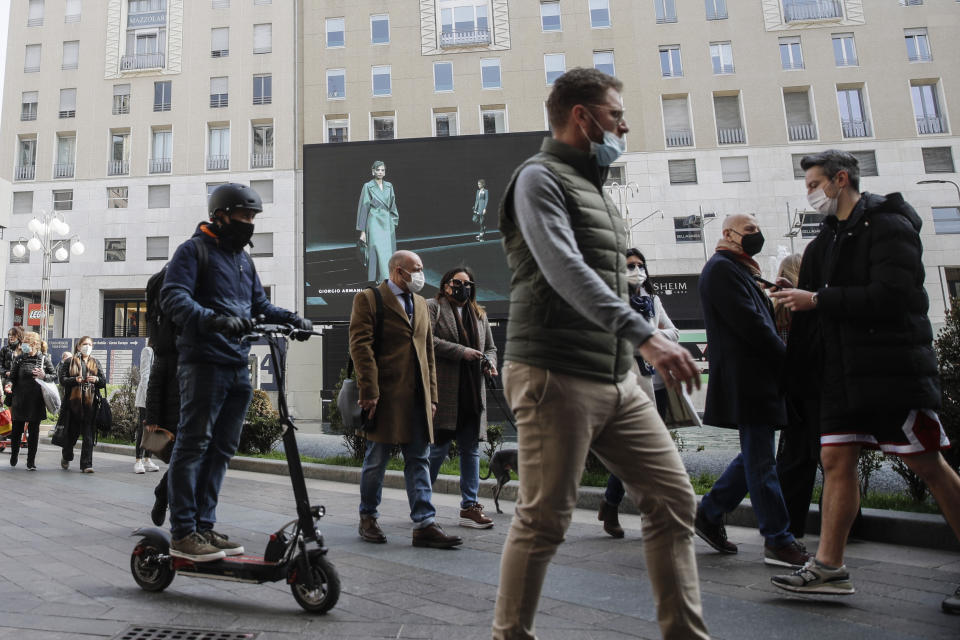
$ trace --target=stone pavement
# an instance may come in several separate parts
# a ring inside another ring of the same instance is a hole
[[[299,609],[285,584],[255,585],[177,577],[165,592],[153,595],[138,588],[129,573],[129,556],[136,540],[128,535],[135,527],[149,524],[148,513],[159,474],[133,475],[131,457],[96,452],[92,476],[59,470],[59,450],[42,444],[36,473],[9,467],[6,453],[0,457],[0,486],[5,497],[0,513],[0,638],[56,639],[113,638],[134,625],[256,632],[262,640],[301,638],[488,638],[496,589],[500,553],[513,505],[504,501],[493,530],[479,531],[456,527],[457,496],[436,495],[441,525],[466,539],[461,550],[446,551],[412,548],[405,492],[385,489],[381,522],[390,542],[384,546],[361,543],[356,534],[357,486],[309,479],[311,501],[328,507],[321,526],[344,588],[338,605],[326,616],[312,616]],[[730,527],[730,538],[741,545],[738,556],[722,556],[696,541],[706,618],[714,639],[873,639],[960,638],[960,617],[940,613],[939,602],[960,583],[960,554],[862,542],[850,546],[848,560],[858,594],[843,599],[787,596],[768,583],[775,570],[762,565],[762,541],[754,530]],[[639,517],[624,516],[627,538],[616,541],[604,535],[593,511],[579,510],[549,573],[536,624],[541,639],[660,638],[641,549]],[[257,553],[263,550],[267,535],[293,516],[293,499],[287,477],[230,470],[222,492],[218,528]]]

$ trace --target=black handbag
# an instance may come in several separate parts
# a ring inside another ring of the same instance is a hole
[[[112,429],[112,412],[108,397],[100,395],[99,391],[97,392],[98,404],[95,419],[96,430],[101,433],[108,434]]]

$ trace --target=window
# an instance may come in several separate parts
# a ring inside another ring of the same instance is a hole
[[[618,185],[626,185],[625,170],[624,165],[610,165],[607,177],[604,183],[605,188],[611,186],[615,183]]]
[[[253,76],[253,105],[264,105],[272,103],[272,74],[257,74]]]
[[[878,176],[878,169],[876,159],[875,152],[871,150],[865,151],[849,151],[855,157],[856,157],[859,163],[860,173],[861,177],[871,177]]]
[[[345,99],[345,69],[330,69],[326,71],[327,93],[327,99]]]
[[[933,60],[926,28],[916,28],[914,29],[905,29],[904,32],[908,58],[909,62],[928,62]]]
[[[21,110],[21,115],[20,119],[23,121],[32,121],[37,119],[38,91],[28,91],[22,93]]]
[[[481,121],[484,134],[507,133],[506,116],[506,107],[503,105],[494,105],[490,106],[481,106]]]
[[[78,68],[79,50],[79,41],[65,41],[63,44],[63,55],[61,68],[64,70],[73,70]]]
[[[454,91],[452,64],[451,62],[435,62],[433,66],[434,74],[434,88],[435,92]]]
[[[13,193],[12,213],[17,214],[31,213],[33,209],[33,191],[21,191]]]
[[[254,0],[254,5],[268,5],[272,4],[272,0]]]
[[[861,88],[837,88],[838,105],[841,121],[842,132],[844,138],[868,137],[872,135],[871,126],[866,114]]]
[[[230,0],[212,0],[211,5],[213,9],[226,8],[230,8]]]
[[[129,0],[125,51],[120,60],[120,71],[162,68],[165,64],[167,33],[167,11],[166,0]]]
[[[208,132],[208,147],[207,170],[228,170],[230,157],[230,129],[228,126],[210,125]]]
[[[104,262],[124,262],[126,258],[126,238],[104,238]]]
[[[609,28],[611,24],[609,4],[609,0],[589,0],[589,7],[591,28]]]
[[[125,175],[129,173],[129,131],[111,131],[111,155],[108,164],[108,175]]]
[[[170,204],[170,185],[164,184],[166,185],[148,185],[148,208],[169,208]]]
[[[900,0],[899,3],[902,6],[915,6],[924,5],[923,0]]]
[[[112,112],[114,115],[127,114],[130,112],[130,84],[118,84],[113,86],[113,99]]]
[[[30,27],[37,27],[43,25],[44,17],[44,0],[29,0],[27,26]]]
[[[565,72],[565,54],[546,54],[544,57],[544,64],[546,79],[546,83],[549,87],[552,83]]]
[[[839,34],[833,34],[832,39],[835,61],[837,67],[852,66],[858,66],[858,60],[856,52],[854,36],[852,33],[841,33]]]
[[[391,95],[391,66],[376,66],[372,67],[372,87],[374,96],[387,96]]]
[[[149,170],[150,174],[161,173],[169,173],[172,169],[172,131],[169,129],[154,129],[152,132],[152,141],[151,156]]]
[[[171,110],[171,103],[172,81],[156,81],[154,84],[154,104],[153,108],[154,112],[167,111]]]
[[[26,45],[25,52],[24,73],[40,72],[41,55],[41,44],[32,44],[30,45]]]
[[[81,0],[66,0],[64,23],[73,23],[80,22],[81,16]]]
[[[801,164],[802,159],[808,154],[804,153],[800,153],[798,154],[793,154],[791,155],[793,170],[793,175],[794,179],[805,179],[805,172],[802,167]]]
[[[53,209],[56,211],[69,211],[73,209],[73,189],[68,189],[66,190],[53,190]]]
[[[54,263],[70,263],[70,249],[72,244],[72,240],[62,239],[60,240],[53,240],[50,244],[51,254],[52,252],[51,261]],[[64,257],[61,261],[57,254],[61,248],[65,251]]]
[[[817,20],[836,18],[843,18],[842,2],[838,0],[783,0],[784,16],[785,22]]]
[[[677,18],[675,0],[654,0],[656,17],[656,21],[658,24],[667,23],[673,23],[677,22]]]
[[[35,177],[36,155],[36,144],[37,142],[35,137],[18,137],[18,148],[17,163],[15,173],[15,180],[33,180]]]
[[[717,132],[718,144],[742,144],[746,142],[744,129],[741,117],[739,99],[739,95],[713,95]]]
[[[456,109],[447,110],[445,109],[434,109],[433,114],[433,123],[434,135],[437,137],[444,137],[455,136],[459,134],[457,123],[457,113]]]
[[[663,97],[662,101],[665,132],[665,143],[667,147],[693,146],[693,139],[688,106],[688,100],[686,96],[678,96],[676,97]]]
[[[272,23],[265,23],[263,24],[255,24],[253,28],[253,54],[262,54],[271,53],[272,49]]]
[[[594,51],[593,56],[593,62],[594,68],[611,76],[616,76],[615,72],[614,55],[612,51]]]
[[[951,173],[955,172],[955,167],[952,155],[952,151],[951,147],[928,147],[922,149],[922,153],[925,173]]]
[[[76,116],[76,88],[60,89],[60,102],[58,116],[60,118],[72,118]]]
[[[804,68],[800,37],[784,37],[779,39],[780,54],[782,69],[787,70],[796,70]]]
[[[169,256],[169,236],[160,236],[158,237],[146,237],[146,260],[167,260]]]
[[[250,187],[254,189],[261,198],[262,203],[266,204],[273,203],[274,199],[274,185],[273,180],[268,179],[266,180],[254,180],[250,181]]]
[[[488,17],[488,4],[486,0],[440,0],[440,16],[441,20],[440,47],[485,44],[490,43],[490,31]]]
[[[273,257],[273,233],[254,233],[251,238],[252,247],[250,250],[250,257]]]
[[[211,57],[217,58],[222,57],[227,57],[229,54],[229,27],[211,28]]]
[[[948,133],[947,123],[939,107],[938,90],[938,83],[918,82],[911,82],[911,95],[915,118],[917,123],[918,135]]]
[[[212,194],[214,190],[218,187],[222,185],[227,184],[226,182],[209,182],[205,184],[208,199]]]
[[[708,20],[718,20],[727,19],[728,17],[726,5],[726,0],[705,0],[706,18]]]
[[[699,219],[695,216],[684,216],[682,217],[674,217],[675,241],[678,243],[702,243],[702,230]]]
[[[395,114],[391,113],[384,113],[382,114],[372,114],[371,119],[371,123],[374,140],[387,140],[396,138]]]
[[[661,71],[663,77],[680,77],[683,75],[680,49],[680,45],[666,45],[659,48]]]
[[[251,168],[268,168],[273,166],[274,162],[274,128],[272,123],[256,123],[252,125],[252,143]]]
[[[956,234],[960,233],[960,207],[954,206],[946,207],[932,207],[935,234]]]
[[[53,174],[54,179],[74,178],[74,174],[76,150],[76,136],[72,134],[57,134],[56,162]]]
[[[228,77],[210,77],[210,108],[220,108],[227,107],[229,102],[228,85]]]
[[[729,74],[734,73],[734,68],[732,48],[731,42],[718,42],[710,44],[710,52],[713,70],[714,75]]]
[[[326,48],[341,47],[345,46],[345,22],[344,18],[327,18],[325,22],[326,32]]]
[[[128,187],[124,186],[119,187],[107,187],[107,208],[117,208],[124,209],[128,207]]]
[[[326,122],[326,127],[327,143],[349,142],[349,119],[346,117],[333,117],[325,116]]]
[[[736,157],[722,157],[720,160],[721,164],[722,180],[725,183],[738,182],[750,182],[750,176],[749,165],[747,156],[738,156]]]
[[[385,44],[389,43],[390,39],[389,16],[386,14],[370,15],[371,44]]]
[[[696,163],[695,159],[684,159],[680,160],[668,160],[668,169],[671,184],[697,184],[697,178]]]
[[[502,89],[501,78],[500,58],[487,58],[481,60],[481,77],[483,89]]]
[[[792,91],[784,90],[784,101],[786,110],[788,133],[789,141],[804,141],[817,139],[817,131],[813,119],[811,108],[809,91],[804,89]]]
[[[559,0],[540,2],[541,27],[543,32],[552,31],[562,31],[562,25]]]

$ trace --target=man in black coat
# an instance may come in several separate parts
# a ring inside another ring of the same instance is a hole
[[[715,255],[705,264],[698,283],[707,335],[710,374],[704,418],[706,424],[739,430],[741,451],[702,500],[696,514],[695,532],[719,552],[736,554],[737,546],[727,540],[722,517],[738,506],[748,492],[765,542],[764,563],[800,568],[808,556],[789,530],[789,518],[776,471],[774,442],[776,429],[786,423],[785,401],[779,382],[786,347],[777,332],[769,299],[755,278],[760,277],[760,268],[753,258],[762,249],[763,237],[755,216],[742,214],[726,217]]]
[[[791,376],[819,381],[821,440],[824,483],[820,545],[815,558],[794,574],[771,578],[775,586],[795,592],[850,594],[855,592],[843,562],[846,539],[859,505],[857,460],[864,446],[898,456],[926,482],[953,531],[960,537],[960,481],[939,452],[950,444],[937,416],[941,395],[936,355],[933,349],[920,236],[921,219],[898,192],[884,196],[860,192],[858,159],[844,151],[830,150],[801,159],[810,205],[826,216],[820,233],[805,250],[797,287],[772,294],[794,312],[790,352],[800,356],[790,363]],[[960,613],[960,589],[942,604],[945,611]]]

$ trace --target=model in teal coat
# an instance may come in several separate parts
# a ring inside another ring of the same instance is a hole
[[[486,183],[483,178],[478,181],[472,219],[475,223],[480,225],[480,232],[476,237],[478,241],[482,241],[485,233],[485,217],[489,196],[486,187]]]
[[[356,230],[360,231],[360,241],[366,243],[368,250],[368,279],[373,282],[378,282],[389,277],[388,260],[396,250],[396,229],[399,217],[393,185],[383,179],[385,175],[385,164],[381,161],[375,161],[372,167],[373,178],[362,187],[358,208]]]

